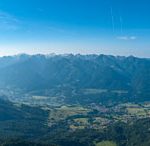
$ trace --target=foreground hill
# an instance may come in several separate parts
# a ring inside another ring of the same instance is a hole
[[[48,114],[47,112],[42,110],[39,108],[31,107],[23,105],[15,105],[10,102],[9,101],[0,99],[0,140],[2,139],[13,138],[26,137],[30,137],[32,138],[37,137],[43,133],[44,132],[45,134],[45,129],[47,128],[45,124],[47,119]]]

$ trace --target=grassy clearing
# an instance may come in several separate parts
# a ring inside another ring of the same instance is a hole
[[[146,112],[144,108],[135,108],[131,107],[133,108],[130,107],[128,109],[127,107],[128,114],[135,115],[142,115],[140,116],[144,115],[142,116],[146,115]]]
[[[44,96],[32,96],[33,99],[38,100],[45,100],[49,98],[50,97]]]
[[[89,118],[78,118],[74,119],[74,122],[84,125],[85,125],[89,124],[88,119]]]
[[[80,126],[70,125],[70,129],[75,130],[79,129],[82,130],[80,129],[85,129],[85,126]]]
[[[114,93],[121,94],[127,94],[129,92],[126,90],[113,90],[110,92]]]
[[[103,142],[96,143],[95,146],[117,146],[116,143],[115,143],[112,141],[101,141]]]
[[[82,90],[84,94],[98,94],[102,93],[107,92],[107,89],[84,89]]]
[[[90,88],[92,89],[84,89],[81,91],[85,94],[99,94],[108,92],[108,89],[94,89]],[[126,94],[129,92],[126,90],[113,90],[110,92],[114,93],[121,94]]]

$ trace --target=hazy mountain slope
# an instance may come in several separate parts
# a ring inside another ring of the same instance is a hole
[[[56,55],[52,56],[36,55],[32,56],[26,55],[21,55],[19,56],[15,56],[8,58],[4,57],[0,59],[1,64],[0,71],[0,86],[3,87],[10,86],[30,90],[45,89],[50,88],[54,88],[57,86],[67,85],[72,86],[76,88],[97,88],[104,89],[123,90],[127,90],[132,92],[146,97],[149,96],[150,84],[150,59],[143,59],[132,57],[133,56],[127,57],[118,57],[102,55]]]

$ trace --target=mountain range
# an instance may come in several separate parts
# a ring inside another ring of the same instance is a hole
[[[17,88],[29,91],[43,89],[48,89],[60,87],[73,87],[77,89],[104,89],[116,91],[126,91],[132,93],[132,96],[146,98],[150,98],[150,59],[146,58],[137,58],[133,56],[125,57],[121,56],[101,55],[79,55],[81,54],[75,55],[70,54],[64,55],[33,55],[21,54],[21,55],[2,57],[0,59],[0,87],[3,88],[9,87],[10,88]]]

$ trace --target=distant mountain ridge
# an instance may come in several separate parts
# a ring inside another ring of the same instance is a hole
[[[3,57],[0,58],[0,87],[14,87],[29,90],[33,90],[54,88],[58,86],[69,86],[77,88],[92,88],[120,90],[126,90],[134,92],[136,94],[143,95],[149,98],[150,90],[150,59],[138,58],[132,56],[126,57],[117,56],[117,57],[109,55],[74,55],[70,54],[66,55],[30,55],[22,54],[22,55]]]

